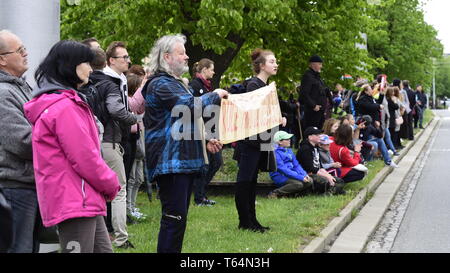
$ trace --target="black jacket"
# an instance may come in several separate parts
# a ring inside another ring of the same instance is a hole
[[[407,94],[410,105],[410,108],[413,109],[416,104],[416,92],[414,91],[410,88],[406,89]]]
[[[427,97],[425,93],[421,92],[418,91],[417,94],[417,101],[418,99],[421,103],[420,107],[423,109],[426,108],[427,104]]]
[[[309,139],[304,139],[306,140],[303,140],[298,151],[296,155],[296,157],[299,163],[306,172],[310,174],[316,174],[323,166],[320,160],[320,156],[318,147],[317,146],[313,146],[308,140]]]
[[[128,134],[131,126],[137,122],[136,116],[129,112],[126,107],[127,99],[124,94],[120,89],[120,79],[114,78],[107,75],[100,71],[94,71],[90,76],[90,80],[95,84],[103,80],[109,81],[98,86],[98,91],[104,93],[106,106],[111,117],[111,120],[105,125],[103,138],[103,142],[110,143],[121,143],[123,138]]]
[[[301,81],[300,94],[299,99],[301,104],[304,104],[307,109],[313,109],[317,104],[322,106],[321,110],[325,110],[325,106],[327,105],[327,98],[331,104],[332,99],[332,95],[330,91],[320,77],[320,73],[316,72],[310,68],[304,73]]]
[[[390,115],[389,122],[389,128],[394,128],[396,127],[396,123],[395,118],[396,120],[395,111],[399,109],[399,105],[393,101],[389,98],[387,98],[388,106],[388,110]]]
[[[382,102],[385,96],[380,94],[380,95],[378,100],[376,100],[371,96],[368,95],[364,93],[363,92],[358,100],[357,99],[356,106],[356,111],[358,116],[369,115],[370,115],[373,121],[377,121],[381,122],[380,109],[380,102]]]
[[[370,140],[370,136],[373,136],[377,138],[383,138],[383,132],[379,129],[375,128],[371,123],[370,125],[366,126],[366,128],[360,130],[360,139],[366,141]],[[395,120],[394,123],[395,125]]]
[[[261,151],[261,154],[258,165],[258,169],[262,171],[267,172],[276,171],[276,162],[275,155],[273,151]],[[251,140],[247,138],[241,141],[240,142],[235,149],[233,156],[233,158],[239,162],[241,152],[240,149],[240,145],[248,145],[259,150],[261,149],[261,144],[265,143],[266,144],[270,143],[272,137],[267,140],[263,140],[258,136],[256,140]],[[262,81],[262,80],[256,77],[254,77],[249,80],[243,83],[246,88],[247,92],[251,92],[268,85]]]
[[[198,97],[208,92],[212,91],[213,90],[208,90],[200,78],[196,77],[189,83],[189,85],[193,90],[194,91],[193,95],[196,97]]]

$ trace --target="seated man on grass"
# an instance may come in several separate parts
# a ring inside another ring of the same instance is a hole
[[[296,157],[298,161],[303,168],[313,180],[313,192],[335,194],[346,194],[343,189],[345,182],[340,178],[333,176],[325,170],[320,158],[318,143],[320,143],[320,136],[322,131],[315,127],[308,127],[304,133],[304,139],[301,143],[298,151]]]

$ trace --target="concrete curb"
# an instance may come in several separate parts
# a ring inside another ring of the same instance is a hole
[[[368,239],[373,232],[400,186],[406,173],[410,170],[412,163],[423,148],[426,141],[428,140],[438,123],[438,119],[434,118],[426,127],[426,128],[417,134],[414,141],[409,142],[405,148],[400,153],[399,157],[393,159],[397,164],[402,160],[402,165],[407,167],[400,167],[395,170],[389,167],[383,168],[367,186],[359,192],[357,196],[340,212],[338,217],[336,217],[320,232],[319,236],[312,240],[304,249],[299,251],[305,253],[322,253],[332,242],[339,234],[339,238],[333,243],[333,245],[329,251],[334,253],[347,252],[361,252],[365,246]],[[352,212],[359,210],[364,207],[356,218],[352,220]],[[368,196],[375,191],[375,196],[365,205]],[[414,148],[413,155],[408,152]],[[382,183],[387,186],[380,187]]]

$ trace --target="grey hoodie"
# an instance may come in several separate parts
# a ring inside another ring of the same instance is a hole
[[[32,148],[31,143],[31,125],[24,115],[23,105],[32,98],[31,89],[27,83],[22,79],[11,75],[1,70],[0,71],[0,144],[0,186],[6,188],[24,188],[35,189]]]

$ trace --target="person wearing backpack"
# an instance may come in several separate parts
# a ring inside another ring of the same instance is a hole
[[[270,145],[270,140],[263,140],[259,134],[256,139],[252,136],[238,142],[233,158],[237,160],[239,169],[237,175],[235,198],[235,203],[239,218],[239,223],[238,228],[240,229],[263,233],[271,228],[263,226],[257,221],[255,204],[256,198],[256,188],[259,169],[268,172],[276,170],[276,162],[274,152],[265,150],[263,144]],[[278,68],[278,64],[273,52],[268,50],[256,49],[251,54],[253,69],[256,75],[246,82],[246,92],[251,92],[261,88],[267,86],[269,77],[276,75]],[[287,125],[284,117],[283,126]]]
[[[94,84],[97,84],[97,89],[104,99],[101,103],[105,105],[107,112],[107,119],[103,121],[104,129],[103,141],[101,146],[103,158],[106,162],[118,175],[121,188],[115,199],[111,203],[111,219],[115,237],[114,242],[115,246],[119,248],[134,248],[133,244],[128,240],[127,223],[126,196],[126,172],[124,162],[124,156],[125,150],[122,144],[128,136],[130,132],[131,125],[136,124],[137,120],[136,116],[130,112],[128,108],[127,89],[127,82],[124,73],[128,70],[130,59],[124,42],[112,42],[108,47],[106,51],[106,58],[107,66],[101,71],[96,71],[92,73],[90,78]]]

